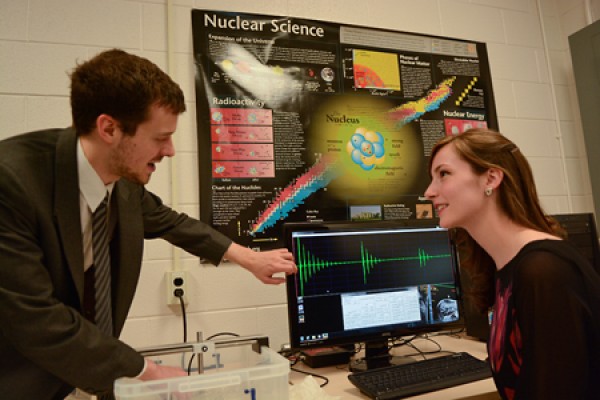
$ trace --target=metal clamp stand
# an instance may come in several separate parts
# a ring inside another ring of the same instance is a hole
[[[198,359],[198,373],[202,374],[204,370],[203,358],[204,354],[208,354],[215,355],[218,348],[226,348],[247,345],[251,345],[254,352],[260,353],[263,346],[269,347],[269,340],[267,336],[248,336],[202,341],[202,332],[197,332],[197,342],[193,342],[163,345],[143,348],[137,350],[139,354],[145,357],[171,354],[185,352],[191,352],[197,355]]]

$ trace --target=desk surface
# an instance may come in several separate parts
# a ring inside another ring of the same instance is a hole
[[[411,399],[428,400],[441,399],[439,400],[459,399],[482,400],[495,400],[499,399],[493,380],[489,378],[458,386],[413,397]],[[349,373],[347,365],[335,366],[313,369],[302,363],[298,363],[293,368],[325,376],[329,379],[329,383],[324,387],[325,392],[331,396],[337,396],[341,399],[369,399],[348,381],[347,377]],[[443,351],[455,352],[465,351],[480,359],[485,359],[487,355],[485,343],[462,336],[436,335],[428,336],[440,345]],[[428,339],[416,339],[411,342],[420,350],[424,352],[434,351],[438,349],[437,345]],[[393,349],[392,355],[410,355],[415,354],[415,350],[407,346],[403,346]],[[304,379],[305,375],[291,370],[290,379],[292,384],[299,383]],[[321,383],[321,379],[315,378],[317,382]]]

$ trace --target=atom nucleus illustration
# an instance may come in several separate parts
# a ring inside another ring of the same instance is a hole
[[[355,163],[365,170],[368,171],[372,169],[377,165],[382,164],[385,158],[384,139],[382,135],[378,132],[369,130],[365,128],[359,127],[352,136],[350,140],[347,144],[347,151],[350,155],[354,163]]]

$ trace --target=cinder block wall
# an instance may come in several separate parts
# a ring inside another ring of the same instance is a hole
[[[362,1],[352,0],[275,0],[240,1],[157,0],[0,0],[0,138],[31,130],[69,125],[68,73],[76,63],[106,48],[119,47],[148,58],[169,72],[184,90],[189,111],[181,117],[175,140],[177,151],[176,159],[163,161],[149,185],[164,201],[193,216],[199,215],[193,54],[190,12],[194,8],[285,15],[460,38],[486,42],[488,46],[500,128],[519,145],[530,159],[544,206],[549,213],[594,211],[568,48],[567,36],[590,23],[589,2],[572,0],[371,0],[368,9]],[[166,306],[164,272],[176,267],[189,270],[188,332],[192,339],[200,329],[207,336],[224,331],[242,334],[267,334],[276,348],[287,341],[285,288],[262,285],[250,274],[235,264],[215,268],[183,253],[176,253],[163,241],[147,241],[142,278],[122,339],[136,347],[182,341],[182,324],[179,308]],[[168,69],[168,43],[172,43],[174,64]],[[174,23],[168,30],[167,17],[170,8]]]

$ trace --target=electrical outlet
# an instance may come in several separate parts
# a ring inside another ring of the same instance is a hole
[[[165,274],[166,288],[167,294],[166,292],[167,305],[180,305],[180,301],[178,295],[176,294],[181,293],[181,297],[183,298],[184,304],[187,304],[188,293],[187,276],[186,271],[179,270],[177,271],[166,271]]]

